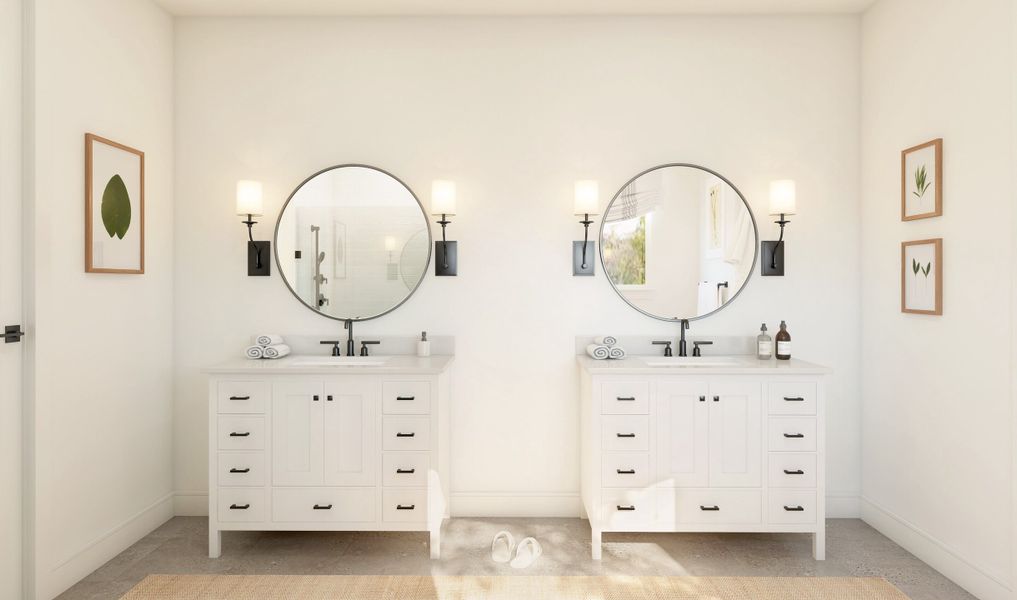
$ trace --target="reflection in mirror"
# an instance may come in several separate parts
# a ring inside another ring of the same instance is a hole
[[[756,259],[757,233],[754,219],[744,198],[729,182],[711,171],[700,167],[676,164],[654,168],[639,175],[621,188],[607,208],[601,230],[601,256],[605,272],[617,292],[631,305],[647,315],[664,320],[696,319],[722,308],[738,294],[751,274]]]
[[[305,305],[326,316],[337,319],[365,320],[382,315],[397,307],[411,295],[422,279],[430,259],[430,234],[425,212],[411,190],[395,177],[375,168],[357,165],[343,165],[320,172],[303,182],[292,194],[284,207],[277,224],[275,247],[279,270],[290,289]]]

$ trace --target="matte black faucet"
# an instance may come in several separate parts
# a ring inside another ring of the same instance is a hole
[[[353,319],[348,319],[344,321],[344,329],[348,330],[347,349],[347,356],[355,356],[355,348],[353,328]]]
[[[686,319],[682,319],[680,322],[680,329],[681,333],[679,343],[678,357],[687,357],[687,351],[686,332],[689,328],[689,321]]]

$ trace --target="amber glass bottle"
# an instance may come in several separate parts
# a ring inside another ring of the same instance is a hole
[[[786,322],[781,320],[779,332],[775,335],[776,347],[776,358],[779,360],[789,360],[791,357],[791,337],[787,330]]]

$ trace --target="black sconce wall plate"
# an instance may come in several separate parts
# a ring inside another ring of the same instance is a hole
[[[457,276],[457,241],[435,241],[435,276]]]
[[[271,241],[248,241],[248,276],[271,276]],[[258,266],[259,260],[259,250],[261,267]]]
[[[787,242],[769,241],[763,241],[761,244],[761,258],[760,263],[762,276],[784,276],[784,250]]]
[[[595,265],[596,257],[595,242],[589,241],[585,242],[579,241],[573,241],[573,276],[595,276]],[[584,264],[584,244],[585,246],[585,267]]]

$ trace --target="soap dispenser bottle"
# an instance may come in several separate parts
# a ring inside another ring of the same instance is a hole
[[[789,360],[791,357],[791,337],[787,330],[786,322],[782,320],[780,324],[780,329],[776,336],[776,358],[779,360]]]
[[[421,338],[417,344],[417,355],[420,357],[426,357],[430,356],[431,351],[430,346],[430,341],[427,340],[427,335],[426,331],[422,331]]]
[[[760,333],[757,338],[757,358],[760,360],[768,360],[772,358],[773,354],[773,342],[771,337],[767,332],[767,327],[765,323],[762,323]]]

